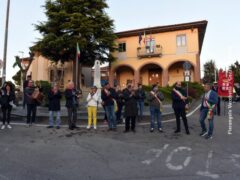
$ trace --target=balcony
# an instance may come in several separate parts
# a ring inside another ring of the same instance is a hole
[[[146,58],[157,57],[161,57],[162,55],[162,46],[158,45],[157,45],[153,47],[148,46],[142,47],[138,47],[137,50],[137,56],[139,59]]]

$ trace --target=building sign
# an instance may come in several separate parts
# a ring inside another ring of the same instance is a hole
[[[225,72],[227,71],[220,70],[219,72],[218,89],[218,95],[222,97],[230,97],[228,96],[232,97],[233,96],[234,80],[234,73],[231,71]]]

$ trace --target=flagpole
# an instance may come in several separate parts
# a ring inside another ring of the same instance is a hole
[[[76,52],[76,72],[75,76],[76,74],[75,81],[75,87],[77,90],[78,86],[78,55]]]
[[[7,53],[7,48],[8,36],[8,32],[9,16],[10,4],[10,0],[8,0],[7,5],[6,19],[5,32],[4,48],[3,64],[2,80],[2,86],[5,83],[6,79],[6,69]]]

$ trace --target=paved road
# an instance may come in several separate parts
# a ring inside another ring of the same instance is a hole
[[[155,180],[201,180],[206,179],[229,180],[236,180],[240,179],[240,116],[239,114],[240,104],[234,104],[233,113],[233,128],[232,135],[228,135],[228,117],[216,117],[215,122],[215,127],[214,138],[210,140],[206,140],[198,136],[200,129],[198,121],[198,113],[193,114],[189,119],[191,133],[190,137],[183,132],[178,135],[173,134],[175,123],[171,122],[164,123],[164,133],[161,134],[157,132],[149,133],[149,126],[138,126],[136,135],[133,133],[123,134],[122,129],[118,129],[118,132],[108,132],[104,129],[100,129],[96,132],[83,129],[72,132],[66,129],[55,130],[51,130],[41,127],[33,127],[29,128],[22,126],[16,126],[11,130],[0,131],[0,180],[66,180],[92,179],[101,180],[133,180],[138,179]]]

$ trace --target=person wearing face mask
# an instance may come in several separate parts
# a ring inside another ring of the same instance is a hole
[[[175,131],[175,133],[177,133],[181,132],[180,116],[182,118],[184,125],[186,133],[187,134],[189,135],[190,134],[188,126],[188,122],[187,121],[185,108],[188,103],[187,101],[188,101],[186,96],[187,96],[185,91],[181,86],[181,82],[177,81],[173,89],[171,94],[172,96],[172,107],[174,110],[175,115],[176,119],[176,123],[177,127]]]
[[[159,90],[158,86],[153,84],[151,92],[150,91],[148,99],[150,108],[151,120],[150,132],[152,132],[154,131],[155,119],[157,119],[158,126],[158,130],[159,132],[163,132],[162,128],[161,119],[161,115],[163,108],[162,101],[164,100],[164,96],[163,95]]]

